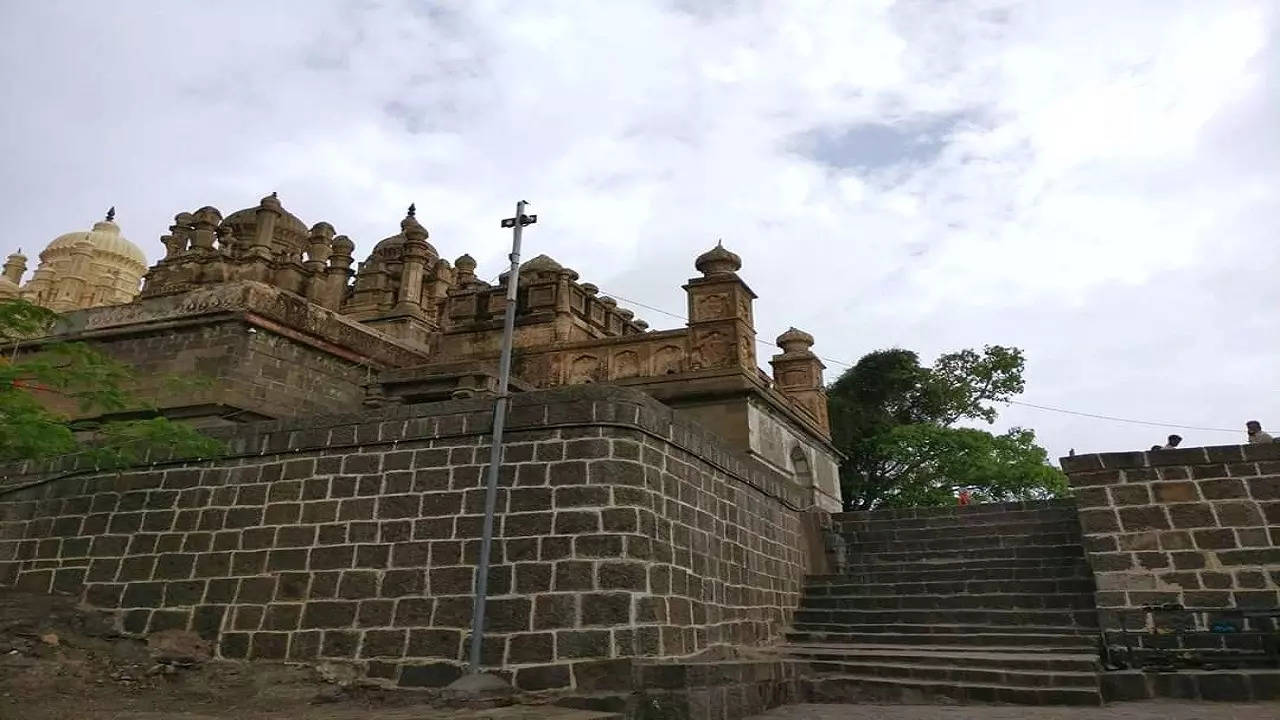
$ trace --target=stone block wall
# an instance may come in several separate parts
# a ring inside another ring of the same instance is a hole
[[[0,490],[0,582],[32,590],[78,593],[88,605],[109,611],[130,634],[186,627],[213,641],[224,659],[341,660],[359,665],[368,675],[404,686],[441,686],[460,674],[470,619],[475,564],[478,557],[490,404],[484,401],[454,401],[317,419],[260,423],[227,435],[229,454],[215,461],[173,461],[111,473],[76,469],[74,459],[7,473]],[[798,601],[805,565],[800,488],[725,449],[717,439],[673,417],[672,411],[637,391],[585,386],[518,395],[511,409],[492,566],[486,663],[505,670],[521,690],[597,690],[629,683],[630,660],[687,657],[717,645],[764,645],[778,639]]]
[[[1211,611],[1192,618],[1140,612],[1143,607],[1170,604],[1202,609],[1280,608],[1280,443],[1076,456],[1061,459],[1077,498],[1085,547],[1097,581],[1097,603],[1102,623],[1113,641],[1127,613],[1130,629],[1150,631],[1163,622],[1194,623],[1203,630],[1215,619]]]
[[[248,418],[285,417],[334,412],[361,406],[370,372],[366,367],[238,318],[228,318],[224,321],[146,328],[99,339],[85,338],[107,355],[129,366],[135,374],[134,395],[144,402],[171,409],[216,406],[225,414],[239,409],[251,412]],[[48,405],[73,417],[85,415],[75,404],[51,395],[45,399]],[[191,383],[171,384],[174,378],[196,381]]]
[[[255,282],[237,282],[211,286],[180,294],[146,298],[130,304],[86,309],[65,314],[53,335],[23,344],[26,352],[52,341],[83,341],[136,370],[136,393],[143,402],[184,417],[201,417],[216,425],[219,417],[229,416],[236,422],[268,418],[299,417],[359,409],[365,399],[365,387],[381,370],[420,364],[427,360],[426,354],[314,304],[297,295]],[[86,413],[55,396],[41,400],[72,417],[84,417]],[[178,386],[165,382],[166,378],[203,378],[206,383]]]

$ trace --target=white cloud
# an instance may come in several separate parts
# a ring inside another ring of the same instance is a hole
[[[276,189],[288,208],[308,222],[328,220],[365,250],[395,229],[411,200],[446,258],[470,251],[491,276],[501,269],[506,240],[496,224],[522,196],[534,202],[541,221],[528,235],[529,251],[552,254],[610,293],[680,312],[693,257],[720,238],[745,258],[744,276],[760,296],[756,321],[765,340],[793,323],[815,333],[823,355],[852,360],[870,349],[901,344],[926,354],[985,343],[1019,344],[1030,356],[1028,400],[1113,415],[1233,427],[1252,415],[1280,426],[1277,314],[1279,257],[1272,236],[1280,218],[1280,18],[1264,0],[1045,3],[990,0],[760,3],[398,2],[43,2],[0,5],[0,121],[2,250],[38,248],[56,234],[87,224],[113,203],[126,232],[153,256],[173,213],[210,203],[229,213]],[[1052,452],[1149,446],[1165,431],[1018,409],[1005,419],[1037,428]],[[870,167],[865,146],[819,158],[796,141],[820,130],[838,138],[880,138]],[[926,153],[891,145],[930,127]],[[849,135],[841,130],[875,125],[907,130]],[[1233,436],[1186,433],[1188,441],[1232,440]],[[640,308],[656,328],[677,322]]]

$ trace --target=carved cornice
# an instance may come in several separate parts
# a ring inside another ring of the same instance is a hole
[[[292,338],[347,350],[349,356],[365,358],[382,367],[405,367],[427,362],[427,355],[380,332],[321,307],[299,296],[262,283],[250,281],[209,286],[181,294],[148,298],[125,305],[88,309],[68,313],[57,337],[63,339],[77,335],[97,336],[219,314],[231,313],[242,316],[248,322],[268,329],[285,328]]]

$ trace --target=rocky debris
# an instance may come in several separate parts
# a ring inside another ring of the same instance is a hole
[[[344,686],[349,685],[357,680],[360,676],[358,669],[349,664],[325,661],[314,666],[317,675],[323,682]]]
[[[173,667],[191,667],[207,661],[212,657],[211,645],[193,632],[175,629],[153,633],[147,637],[147,649],[158,665]]]

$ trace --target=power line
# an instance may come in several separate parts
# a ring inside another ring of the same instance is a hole
[[[1013,400],[1005,400],[1006,404],[1022,406],[1048,411],[1117,422],[1178,429],[1220,432],[1238,434],[1240,430],[1199,426],[1153,421],[1138,420],[1071,410]]]
[[[1027,407],[1045,411],[1131,424],[1178,429],[1239,434],[1239,430],[1133,419],[1086,412],[1008,399],[1005,404]],[[686,322],[685,316],[611,293],[616,300],[647,309]],[[853,367],[854,363],[824,356],[818,356],[822,361],[846,367]],[[757,336],[756,341],[759,345],[772,348],[774,344]]]
[[[610,293],[610,296],[617,300],[653,311],[679,320],[687,322],[687,317],[663,309],[648,305],[641,302],[616,295]]]

